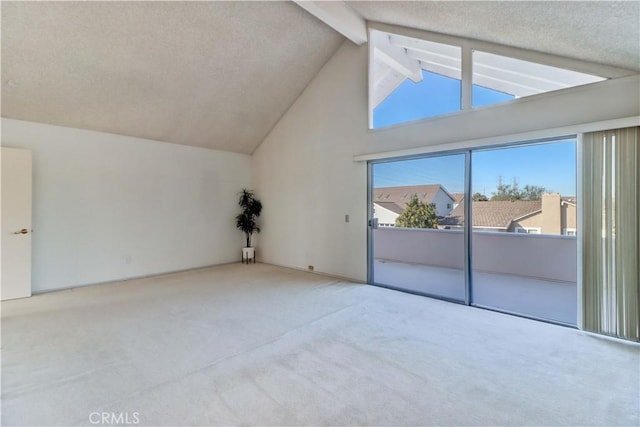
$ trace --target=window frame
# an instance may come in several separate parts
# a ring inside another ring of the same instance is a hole
[[[379,131],[453,115],[457,115],[469,111],[490,108],[494,106],[520,102],[535,97],[572,89],[577,86],[537,94],[506,101],[496,104],[472,107],[473,76],[473,54],[475,50],[564,69],[599,76],[608,80],[638,74],[634,71],[612,66],[562,57],[557,55],[549,54],[466,38],[375,22],[368,22],[368,30],[369,47],[368,52],[368,131]],[[378,128],[373,128],[373,79],[371,78],[373,70],[374,46],[371,35],[373,31],[380,31],[461,48],[461,91],[460,110],[448,113],[405,122]]]

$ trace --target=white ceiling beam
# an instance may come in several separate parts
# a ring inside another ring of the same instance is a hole
[[[298,5],[350,40],[357,45],[361,45],[367,42],[367,27],[365,19],[357,13],[342,1],[321,1],[299,0],[292,0]]]
[[[419,61],[409,57],[406,50],[390,43],[388,34],[375,31],[371,33],[374,50],[374,60],[383,62],[387,65],[416,83],[422,81],[422,76],[421,67]]]
[[[390,43],[393,45],[411,50],[444,56],[455,58],[455,57],[459,58],[461,55],[461,47],[423,40],[401,36],[394,34],[390,34]]]
[[[389,73],[385,75],[384,79],[377,84],[374,91],[373,108],[375,108],[381,103],[403,83],[406,79],[404,76],[398,73],[391,69],[389,69]]]
[[[374,82],[373,81],[374,87],[376,87],[383,83],[385,79],[387,79],[391,74],[395,72],[396,71],[389,67],[385,67],[387,68],[383,71],[376,73],[375,72],[373,76]]]
[[[461,62],[460,58],[451,58],[434,55],[408,50],[408,56],[419,61],[422,69],[431,72],[443,75],[454,79],[461,80],[462,73],[461,68]]]
[[[424,61],[442,64],[457,68],[459,70],[461,70],[461,56],[453,57],[441,55],[431,52],[418,51],[409,49],[407,49],[407,55],[411,58],[421,61]]]

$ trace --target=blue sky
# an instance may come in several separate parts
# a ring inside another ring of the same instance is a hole
[[[566,196],[576,196],[576,147],[575,138],[549,143],[501,149],[475,151],[473,155],[472,190],[490,196],[495,191],[499,177],[506,183],[511,183],[515,178],[521,188],[527,185],[542,186]],[[416,84],[407,80],[374,110],[374,127],[380,127],[459,110],[460,81],[430,73],[423,72],[423,82]],[[429,184],[440,183],[450,192],[464,192],[464,154],[441,157],[374,164],[374,187]],[[473,92],[473,106],[492,104],[510,99],[512,96],[474,85]]]
[[[374,110],[374,128],[378,128],[456,111],[460,111],[461,87],[461,81],[433,73],[422,71],[423,79],[419,84],[407,79]],[[474,85],[472,95],[474,107],[492,104],[512,99],[512,95],[507,94]]]
[[[472,173],[472,191],[483,193],[490,197],[495,190],[500,176],[505,184],[510,184],[515,177],[521,189],[526,185],[542,186],[566,196],[576,196],[576,164],[575,139],[570,139],[548,143],[508,148],[474,151],[472,155],[473,166]],[[455,154],[437,157],[374,164],[374,187],[433,184],[437,183],[442,184],[449,192],[464,192],[464,154]]]

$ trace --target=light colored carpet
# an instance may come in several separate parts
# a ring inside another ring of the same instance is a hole
[[[2,425],[91,425],[91,413],[123,414],[142,425],[611,425],[639,425],[640,348],[588,335],[580,331],[370,286],[339,282],[317,275],[265,265],[237,264],[154,278],[63,291],[2,303]]]
[[[487,307],[531,317],[575,326],[577,322],[577,283],[553,281],[515,275],[491,273],[473,270],[473,303],[480,306]],[[463,301],[465,297],[465,279],[463,270],[377,259],[374,262],[374,274],[375,282],[392,286],[397,288]]]

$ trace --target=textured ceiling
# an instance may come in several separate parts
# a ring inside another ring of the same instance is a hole
[[[348,1],[349,6],[368,20],[448,34],[553,54],[640,71],[640,1],[587,1],[511,1],[489,2],[480,1],[356,2]]]
[[[101,131],[243,153],[252,152],[337,48],[344,38],[291,2],[264,3],[260,2],[12,2],[2,1],[2,116],[12,118]]]
[[[101,131],[250,154],[343,41],[342,36],[291,2],[2,2],[2,116],[12,118]],[[456,35],[575,58],[640,70],[640,2],[347,2],[366,19]]]

